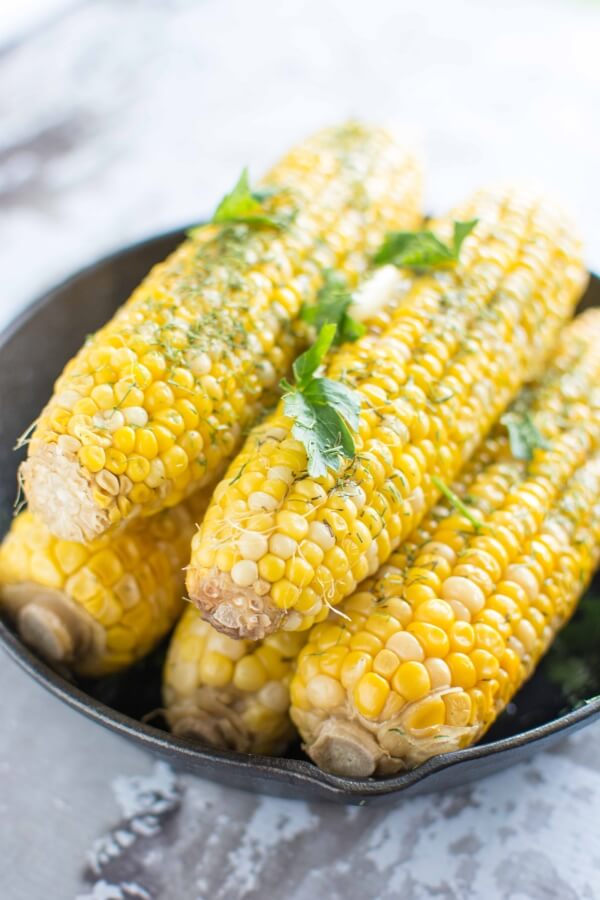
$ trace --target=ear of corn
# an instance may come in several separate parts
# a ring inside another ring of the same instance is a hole
[[[216,747],[270,755],[282,752],[295,733],[289,717],[289,686],[293,665],[305,639],[305,635],[282,632],[271,635],[261,642],[236,641],[218,632],[202,619],[194,607],[188,606],[171,639],[164,672],[163,691],[166,719],[175,734],[204,742]]]
[[[565,331],[556,363],[536,389],[525,392],[513,415],[529,415],[542,437],[530,463],[513,457],[506,427],[498,426],[462,473],[453,490],[470,509],[468,518],[446,501],[438,505],[378,575],[342,604],[343,618],[314,626],[300,658],[291,690],[293,718],[313,759],[324,768],[341,774],[361,776],[390,773],[475,742],[504,709],[570,615],[599,561],[600,545],[600,311],[587,313]]]
[[[52,536],[45,525],[29,511],[22,512],[15,520],[0,549],[0,609],[14,621],[22,638],[51,663],[63,665],[82,675],[100,676],[122,669],[148,653],[175,623],[183,606],[183,569],[188,559],[191,536],[206,507],[208,494],[200,490],[178,506],[149,519],[137,521],[115,535],[105,535],[88,544],[65,541]]]
[[[357,390],[362,402],[356,457],[341,473],[308,478],[306,448],[292,436],[292,423],[281,407],[253,431],[216,491],[199,534],[195,535],[186,582],[191,599],[217,628],[232,636],[259,638],[277,628],[301,630],[324,618],[365,577],[374,573],[415,526],[439,495],[436,478],[450,482],[523,383],[541,367],[585,285],[585,273],[572,224],[544,201],[511,190],[481,192],[433,227],[443,240],[450,240],[454,220],[480,220],[466,241],[458,266],[421,277],[393,276],[385,287],[387,300],[366,336],[334,354],[325,374]]]
[[[176,504],[193,490],[214,480],[235,448],[245,428],[265,403],[302,344],[301,333],[293,324],[304,301],[312,301],[323,281],[323,270],[330,266],[344,272],[351,287],[365,267],[369,255],[390,227],[415,227],[419,220],[421,177],[416,161],[385,130],[350,124],[320,133],[291,151],[266,177],[261,186],[273,192],[262,203],[268,215],[288,221],[284,228],[233,222],[199,228],[166,261],[155,267],[109,324],[92,336],[58,379],[52,399],[41,414],[31,438],[22,478],[29,505],[55,535],[66,540],[91,541],[113,526]]]

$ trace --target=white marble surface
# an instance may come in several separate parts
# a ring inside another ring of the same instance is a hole
[[[600,206],[596,179],[600,146],[600,6],[591,0],[505,0],[500,4],[479,0],[286,0],[105,0],[26,0],[0,4],[0,325],[7,321],[39,290],[111,248],[169,226],[196,219],[210,208],[246,162],[256,173],[293,140],[321,124],[350,114],[404,123],[420,134],[429,168],[429,206],[441,210],[482,180],[535,179],[553,187],[574,209],[586,237],[590,262],[600,268]],[[402,803],[392,812],[356,810],[257,798],[187,777],[177,779],[135,748],[79,717],[34,685],[5,656],[0,656],[3,717],[0,732],[0,895],[8,900],[87,897],[183,900],[257,898],[445,898],[565,900],[600,897],[600,758],[596,750],[600,729],[594,726],[552,753],[456,793]]]

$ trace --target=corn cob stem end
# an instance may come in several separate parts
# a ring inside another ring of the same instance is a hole
[[[36,450],[19,468],[30,510],[42,520],[53,534],[61,539],[82,543],[90,542],[106,531],[110,524],[109,512],[97,505],[92,494],[92,486],[84,474],[75,455],[65,451],[56,444],[47,444]]]
[[[336,775],[351,777],[367,777],[373,775],[382,756],[382,751],[373,737],[359,723],[333,718],[324,721],[322,726],[313,742],[304,746],[308,754],[321,769]]]
[[[187,588],[191,602],[197,607],[203,618],[217,630],[235,639],[261,640],[282,626],[286,613],[272,605],[268,596],[260,596],[251,588],[245,588],[235,584],[228,574],[212,570],[208,574],[195,567],[189,567],[187,578]]]
[[[357,719],[347,719],[334,716],[322,718],[318,723],[298,710],[294,710],[292,716],[301,733],[305,736],[304,750],[320,768],[333,774],[348,777],[368,777],[372,775],[386,776],[416,767],[432,757],[457,750],[472,743],[481,735],[482,729],[474,725],[437,727],[414,730],[407,728],[400,717],[387,722],[373,733]]]
[[[165,713],[171,731],[177,736],[204,743],[216,748],[234,750],[238,752],[248,752],[251,744],[250,736],[241,716],[232,707],[227,696],[213,688],[203,685],[192,695],[167,706]]]
[[[52,665],[76,666],[78,659],[94,656],[103,642],[102,630],[60,590],[43,587],[31,581],[3,586],[1,596],[1,604],[9,619],[13,621],[21,638],[45,660]]]

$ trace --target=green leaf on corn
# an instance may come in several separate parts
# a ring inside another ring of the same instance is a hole
[[[508,432],[511,451],[514,458],[530,462],[533,458],[536,449],[549,449],[549,444],[538,429],[529,413],[518,413],[514,411],[506,414],[500,420],[501,424],[505,425]]]
[[[322,326],[313,345],[295,360],[293,368],[296,383],[292,385],[285,379],[281,381],[285,414],[294,420],[292,435],[303,444],[307,452],[308,472],[311,477],[324,476],[328,469],[339,471],[344,459],[352,460],[355,455],[355,445],[352,432],[358,430],[360,407],[360,400],[356,392],[337,381],[315,375],[334,341],[337,329],[336,324],[328,323]]]
[[[452,241],[450,245],[446,245],[430,230],[415,232],[389,232],[381,247],[374,256],[374,263],[378,265],[391,264],[402,267],[423,271],[453,264],[458,261],[461,249],[465,239],[472,231],[478,223],[477,218],[466,222],[455,221]]]
[[[250,188],[248,173],[248,169],[244,168],[236,184],[230,193],[226,194],[219,204],[211,220],[212,224],[235,224],[239,223],[277,228],[283,228],[287,223],[283,218],[269,214],[263,205],[270,193],[254,191]]]
[[[354,301],[352,294],[347,289],[345,280],[332,269],[327,269],[323,272],[324,283],[317,295],[316,303],[302,306],[300,318],[304,321],[313,326],[319,331],[323,325],[330,323],[336,325],[337,329],[333,343],[337,345],[349,341],[355,341],[365,333],[366,329],[362,323],[354,319],[348,312]]]

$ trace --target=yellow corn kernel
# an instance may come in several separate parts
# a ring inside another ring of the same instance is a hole
[[[256,692],[267,682],[267,673],[265,668],[261,661],[254,655],[248,655],[239,660],[236,664],[233,679],[233,683],[238,690]]]
[[[466,689],[472,688],[476,685],[478,677],[476,668],[470,657],[463,653],[458,652],[454,652],[449,654],[445,661],[449,667],[452,675],[452,685]]]
[[[353,690],[353,696],[354,702],[359,713],[369,718],[376,718],[380,713],[384,706],[390,691],[389,683],[382,677],[374,672],[368,672],[362,676],[356,684]]]
[[[447,718],[446,706],[442,697],[433,695],[425,698],[416,704],[403,718],[403,726],[410,731],[417,732],[427,729],[431,729],[438,728],[444,724]]]
[[[268,552],[258,563],[259,576],[270,582],[276,582],[282,578],[285,572],[286,564],[283,559]]]
[[[162,454],[162,460],[164,464],[166,473],[169,478],[176,478],[188,469],[189,461],[187,455],[181,447],[174,446]]]
[[[273,601],[278,608],[285,610],[293,607],[298,598],[300,593],[300,589],[290,581],[284,578],[275,583],[271,590],[271,596]]]
[[[312,580],[314,573],[313,567],[301,557],[296,557],[289,560],[286,565],[286,575],[290,582],[300,588],[308,586]]]
[[[365,651],[352,650],[347,655],[342,665],[341,674],[341,682],[344,688],[350,688],[367,672],[371,670],[372,662],[370,655]]]
[[[378,652],[373,661],[373,671],[379,675],[389,680],[393,675],[400,664],[400,659],[394,652],[388,649],[383,649]]]
[[[417,639],[423,648],[426,656],[431,657],[443,658],[447,655],[450,649],[450,644],[447,633],[441,627],[422,621],[416,621],[407,626],[407,631]]]
[[[118,476],[125,473],[127,465],[127,458],[125,454],[119,450],[111,447],[105,451],[105,466],[108,471]]]
[[[420,699],[426,695],[430,688],[431,683],[427,669],[422,663],[415,661],[408,661],[401,664],[394,675],[392,681],[392,686],[395,691],[402,696],[409,702]]]
[[[135,445],[135,430],[130,426],[122,426],[115,431],[113,435],[113,447],[128,456],[134,451]]]
[[[141,428],[136,432],[135,443],[135,452],[149,460],[154,459],[158,454],[158,442],[154,433],[149,428]]]
[[[228,684],[232,680],[234,666],[232,661],[228,657],[221,653],[215,652],[206,652],[202,658],[199,671],[202,681],[206,684],[215,687],[222,687]]]
[[[84,446],[79,451],[78,455],[80,463],[91,472],[96,473],[102,470],[106,461],[106,455],[103,448],[95,446]]]
[[[150,464],[148,460],[141,456],[134,456],[129,459],[126,471],[127,476],[135,483],[144,481],[150,472]]]

